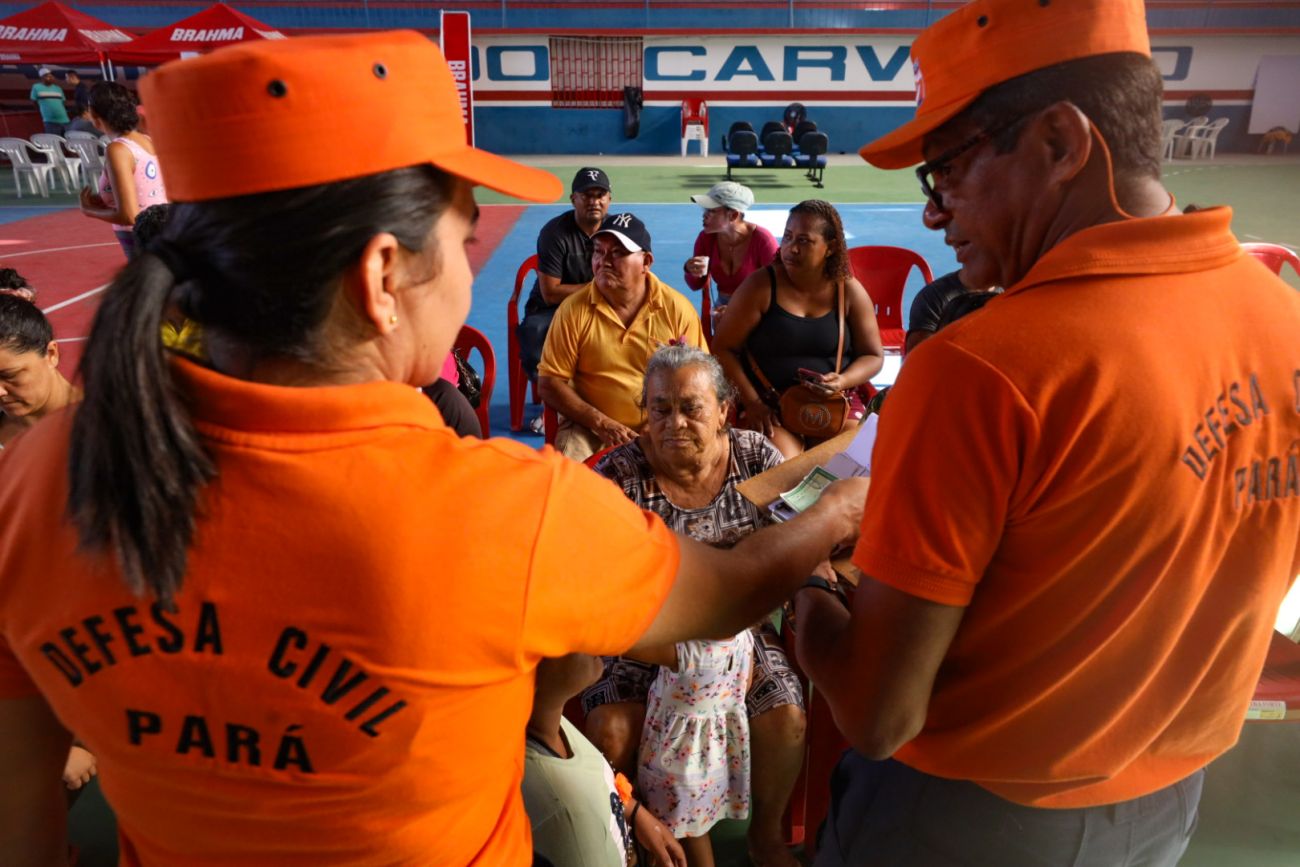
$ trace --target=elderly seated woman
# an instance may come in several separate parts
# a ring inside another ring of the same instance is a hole
[[[33,301],[9,291],[0,292],[0,449],[45,416],[79,400],[82,393],[59,372],[59,349],[49,322]]]
[[[617,483],[633,502],[659,515],[669,527],[709,544],[727,548],[768,522],[764,514],[737,491],[737,484],[782,462],[782,455],[760,432],[730,428],[726,421],[735,393],[716,358],[689,345],[659,348],[648,363],[641,396],[648,422],[638,438],[607,453],[594,468]],[[755,653],[753,682],[746,697],[752,743],[752,817],[748,840],[751,859],[755,865],[798,865],[783,844],[780,822],[802,763],[805,723],[801,685],[780,646],[780,639],[770,623],[753,628]],[[657,667],[621,657],[607,659],[603,678],[582,693],[588,735],[617,769],[631,777],[634,771],[649,689]]]

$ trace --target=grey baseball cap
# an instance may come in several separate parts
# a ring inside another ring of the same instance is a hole
[[[725,181],[714,185],[705,195],[695,195],[691,196],[692,201],[708,210],[723,207],[741,212],[747,211],[754,203],[754,195],[748,187],[732,181]]]

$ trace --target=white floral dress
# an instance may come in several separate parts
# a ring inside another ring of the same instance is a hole
[[[750,785],[750,741],[745,699],[754,663],[753,635],[747,630],[727,641],[697,641],[677,643],[678,671],[661,666],[649,692],[639,755],[638,784],[646,807],[666,825],[676,838],[701,836],[722,818],[744,819],[748,814]]]

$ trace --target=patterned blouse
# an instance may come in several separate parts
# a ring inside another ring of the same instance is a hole
[[[728,430],[730,441],[730,455],[728,471],[720,490],[711,503],[701,508],[685,509],[672,503],[660,487],[638,439],[611,451],[595,465],[595,470],[621,486],[626,496],[642,508],[658,514],[669,528],[702,542],[725,548],[733,546],[744,537],[770,522],[761,509],[741,495],[736,488],[738,484],[781,463],[782,456],[779,450],[759,432],[735,428]]]

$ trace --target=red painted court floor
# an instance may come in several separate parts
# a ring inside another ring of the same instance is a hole
[[[61,350],[61,370],[74,372],[101,293],[126,260],[109,224],[88,218],[74,208],[21,219],[0,225],[0,266],[17,269],[37,291],[36,302],[49,317]]]
[[[74,375],[102,293],[126,260],[111,228],[106,223],[83,216],[75,207],[11,219],[19,214],[32,213],[28,208],[13,208],[10,221],[0,223],[0,267],[12,267],[19,271],[37,291],[37,303],[50,319],[61,351],[61,368],[70,376]],[[476,231],[477,242],[468,249],[472,268],[477,274],[508,234],[526,206],[483,206]]]

